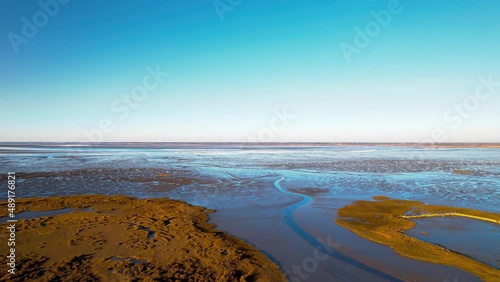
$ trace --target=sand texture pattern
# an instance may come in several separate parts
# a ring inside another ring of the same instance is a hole
[[[279,267],[249,244],[214,229],[214,225],[207,223],[209,210],[189,205],[184,202],[165,199],[138,199],[122,196],[110,196],[91,195],[85,196],[24,199],[17,202],[16,213],[24,211],[45,211],[70,208],[70,212],[58,215],[17,221],[16,246],[16,275],[11,275],[4,271],[0,280],[19,281],[286,281],[284,274],[280,271]],[[1,244],[0,260],[5,262],[8,251],[7,244]],[[7,206],[3,201],[0,205],[0,216],[6,216]],[[0,237],[1,242],[7,242],[7,232],[1,232]],[[9,223],[3,223],[1,227],[3,231]]]

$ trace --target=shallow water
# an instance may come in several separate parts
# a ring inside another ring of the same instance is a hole
[[[73,211],[74,210],[70,208],[67,208],[63,209],[39,212],[33,211],[28,211],[19,213],[15,215],[15,219],[20,220],[26,220],[43,217],[49,217],[64,214],[69,213]],[[0,223],[4,223],[8,221],[8,220],[13,218],[5,217],[1,217],[0,219]]]
[[[500,225],[492,223],[468,218],[454,217],[438,217],[434,218],[427,218],[415,219],[416,227],[406,233],[425,241],[440,245],[446,248],[466,255],[500,270],[500,258],[499,254],[500,238]]]
[[[124,194],[144,198],[165,196],[218,210],[209,217],[219,228],[253,244],[278,263],[292,280],[323,281],[327,280],[386,281],[391,278],[374,275],[364,264],[405,280],[441,281],[447,280],[474,281],[474,277],[456,269],[402,258],[386,247],[362,239],[334,223],[337,209],[356,200],[369,199],[376,195],[385,195],[395,198],[419,200],[432,204],[449,205],[500,212],[500,149],[429,149],[406,147],[347,146],[337,147],[270,147],[192,146],[188,148],[166,145],[112,148],[98,147],[39,146],[35,145],[16,147],[0,144],[0,166],[6,170],[15,172],[18,179],[18,197],[29,197],[89,194]],[[361,263],[357,265],[333,256],[324,261],[313,263],[314,253],[319,238],[325,241],[328,236],[335,239],[335,251]],[[274,184],[283,178],[280,189]],[[470,174],[456,174],[457,169]],[[167,173],[169,177],[157,177]]]
[[[36,218],[47,217],[51,217],[55,216],[69,213],[74,212],[90,212],[94,210],[91,208],[79,209],[77,210],[69,208],[65,208],[63,209],[44,211],[27,211],[19,213],[15,213],[15,219],[18,220],[27,220]],[[10,220],[14,218],[6,217],[0,217],[0,224],[3,223],[8,222],[6,221]]]

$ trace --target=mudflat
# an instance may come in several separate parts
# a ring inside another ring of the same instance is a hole
[[[209,210],[183,202],[164,198],[156,199],[139,199],[123,196],[86,195],[69,197],[33,198],[18,200],[16,213],[27,211],[39,212],[66,209],[65,213],[21,220],[16,223],[16,275],[5,274],[0,280],[21,281],[35,280],[42,281],[287,281],[278,266],[252,246],[243,241],[216,230],[214,224],[207,224]],[[7,245],[2,243],[0,259],[6,262]],[[6,216],[7,202],[1,202],[0,216]],[[0,240],[7,242],[6,233],[1,233]],[[0,227],[4,229],[8,223],[2,223]]]
[[[414,201],[393,199],[383,196],[376,196],[373,201],[357,201],[338,210],[338,217],[336,223],[354,232],[362,237],[381,244],[389,246],[399,254],[414,259],[452,266],[470,272],[485,281],[500,281],[500,270],[471,258],[466,254],[462,254],[418,239],[404,234],[405,230],[410,230],[415,227],[415,222],[408,219],[416,218],[437,217],[446,217],[450,216],[471,218],[498,224],[500,223],[500,214],[464,208],[433,205],[427,205],[419,201]],[[452,231],[449,236],[453,236]]]

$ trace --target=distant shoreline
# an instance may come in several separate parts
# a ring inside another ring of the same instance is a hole
[[[84,142],[0,142],[0,146],[25,147],[25,146],[42,147],[58,147],[62,146],[70,148],[73,147],[113,148],[202,148],[210,147],[235,148],[260,147],[331,147],[354,146],[392,147],[405,147],[428,148],[500,148],[500,143],[461,142],[445,143],[432,143],[386,142],[295,142],[204,142],[102,142],[98,143]]]

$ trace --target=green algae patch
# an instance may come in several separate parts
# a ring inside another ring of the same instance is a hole
[[[415,223],[409,218],[448,216],[462,216],[495,223],[500,223],[500,214],[493,213],[463,208],[427,205],[418,201],[414,201],[391,199],[384,196],[376,196],[373,201],[357,201],[352,204],[339,209],[338,214],[337,224],[348,229],[362,237],[380,244],[387,245],[401,255],[410,258],[455,267],[471,273],[486,281],[500,281],[500,271],[492,267],[461,254],[407,235],[403,233],[415,227]],[[452,231],[449,236],[453,236]]]

